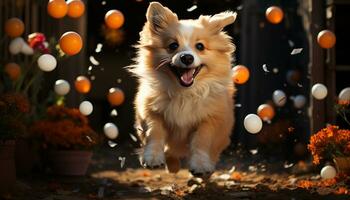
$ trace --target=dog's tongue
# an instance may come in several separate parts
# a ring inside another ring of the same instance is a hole
[[[195,69],[190,69],[192,70],[189,70],[183,74],[182,73],[181,80],[186,84],[191,84],[193,81],[193,75],[195,71]]]

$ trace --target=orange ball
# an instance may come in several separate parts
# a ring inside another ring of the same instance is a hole
[[[331,48],[335,45],[336,41],[336,37],[334,33],[332,31],[328,30],[324,30],[318,33],[317,39],[318,43],[321,47],[326,49]]]
[[[65,0],[50,0],[47,5],[47,11],[50,16],[57,19],[62,18],[67,14],[68,8],[67,4]]]
[[[124,93],[121,89],[117,88],[110,88],[109,91],[107,98],[109,102],[112,106],[117,106],[121,105],[124,101],[125,98]]]
[[[21,73],[21,69],[19,65],[15,63],[9,63],[5,66],[4,70],[7,74],[11,80],[15,81],[19,79]]]
[[[61,37],[59,42],[61,50],[66,54],[71,56],[76,54],[79,53],[83,46],[82,39],[78,33],[71,31],[64,33]]]
[[[266,10],[265,15],[268,21],[273,24],[277,24],[281,22],[283,18],[284,14],[281,8],[280,8],[276,6],[272,6],[270,7]]]
[[[83,76],[78,76],[75,81],[75,87],[78,92],[83,93],[88,93],[90,91],[91,87],[91,83],[89,79],[87,77]]]
[[[238,65],[236,66],[231,70],[233,70],[233,74],[232,78],[235,83],[239,84],[243,84],[248,81],[249,77],[249,73],[250,75],[248,68],[242,65]]]
[[[78,18],[84,14],[85,9],[85,5],[83,1],[79,0],[70,0],[66,3],[68,4],[68,11],[67,15],[70,17],[74,18]]]
[[[107,12],[105,16],[105,22],[108,27],[112,29],[117,29],[121,27],[124,23],[124,16],[120,11],[116,10],[111,10]]]
[[[258,116],[264,121],[269,121],[275,116],[275,112],[273,107],[271,105],[267,104],[263,104],[259,106],[257,110]]]
[[[18,37],[22,35],[24,31],[25,27],[24,28],[24,24],[21,19],[15,18],[10,18],[12,19],[8,19],[5,24],[5,31],[8,36],[12,38]]]

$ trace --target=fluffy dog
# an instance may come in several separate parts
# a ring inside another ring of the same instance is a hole
[[[211,16],[201,16],[195,20],[179,20],[176,14],[166,7],[157,2],[151,2],[146,13],[147,20],[140,34],[140,39],[137,46],[138,54],[135,60],[136,64],[128,68],[137,77],[139,84],[137,94],[135,98],[136,120],[136,125],[144,147],[141,156],[141,162],[148,167],[158,167],[166,163],[169,172],[177,172],[180,168],[180,159],[187,158],[190,171],[195,175],[201,175],[213,172],[216,164],[222,151],[229,145],[231,131],[234,123],[233,102],[234,85],[231,76],[231,65],[232,57],[235,47],[228,35],[222,31],[224,27],[234,22],[236,17],[236,13],[230,12],[224,12]]]

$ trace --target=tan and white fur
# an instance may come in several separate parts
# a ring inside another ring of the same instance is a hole
[[[146,16],[147,20],[140,34],[140,40],[138,46],[138,55],[135,60],[136,64],[128,68],[137,77],[139,84],[137,94],[135,98],[136,120],[136,125],[144,147],[140,156],[143,164],[149,167],[157,167],[165,164],[170,172],[177,172],[180,168],[180,159],[187,158],[190,171],[194,174],[204,174],[213,172],[216,164],[222,151],[229,145],[231,131],[234,123],[233,96],[235,90],[231,76],[231,65],[232,57],[235,47],[228,35],[222,31],[224,27],[234,22],[236,17],[236,13],[230,12],[225,12],[211,16],[201,16],[195,20],[179,20],[176,14],[166,7],[157,2],[151,2],[148,8]]]

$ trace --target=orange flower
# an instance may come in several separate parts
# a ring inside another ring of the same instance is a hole
[[[98,143],[98,135],[89,127],[88,123],[88,119],[83,115],[76,109],[71,108],[67,108],[63,106],[52,106],[47,109],[47,119],[41,120],[33,124],[31,128],[31,132],[42,138],[45,146],[51,146],[55,148],[72,149],[90,148]]]
[[[310,140],[310,144],[308,145],[308,149],[310,150],[313,157],[313,164],[319,164],[323,160],[331,160],[335,156],[350,156],[350,130],[342,130],[338,128],[340,127],[334,126],[328,126],[317,133],[311,136]]]

